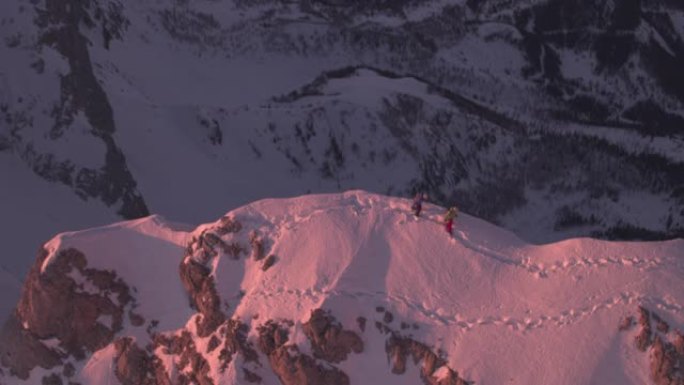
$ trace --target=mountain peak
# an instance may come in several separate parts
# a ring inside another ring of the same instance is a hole
[[[510,232],[463,213],[458,216],[453,237],[444,230],[441,207],[427,204],[421,217],[412,216],[409,201],[354,190],[346,193],[262,200],[229,212],[219,220],[190,229],[154,216],[90,230],[59,235],[45,245],[27,279],[18,309],[3,330],[2,362],[6,383],[35,383],[45,377],[96,385],[116,376],[122,384],[204,383],[325,384],[412,383],[440,384],[500,383],[512,378],[521,383],[537,382],[572,383],[637,383],[651,375],[640,350],[671,348],[676,342],[676,328],[684,325],[682,265],[678,257],[682,240],[646,244],[577,239],[543,245],[530,245]],[[635,318],[645,311],[649,316],[637,331]],[[675,378],[677,368],[658,372],[662,378]]]

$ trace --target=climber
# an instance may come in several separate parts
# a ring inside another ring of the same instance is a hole
[[[428,197],[427,194],[424,194],[419,191],[415,196],[413,200],[412,208],[413,212],[416,217],[419,217],[420,214],[422,209],[422,204],[425,199],[426,201]]]
[[[452,235],[453,225],[454,220],[457,216],[458,214],[458,210],[455,206],[451,206],[447,211],[444,218],[446,231],[451,235]]]

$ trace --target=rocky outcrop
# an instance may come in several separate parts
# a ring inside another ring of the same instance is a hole
[[[297,346],[293,344],[288,344],[288,331],[280,324],[270,321],[258,329],[259,333],[259,349],[268,357],[271,368],[278,377],[283,385],[349,385],[349,378],[344,372],[333,366],[325,366],[316,362],[314,358],[300,352]]]
[[[640,351],[644,352],[652,345],[653,341],[653,333],[651,325],[651,314],[648,310],[643,307],[639,307],[639,318],[638,323],[640,326],[640,330],[638,334],[635,338],[635,342],[637,347]]]
[[[391,366],[392,372],[396,374],[403,374],[406,370],[407,358],[412,358],[415,365],[421,365],[420,369],[421,377],[425,385],[465,385],[470,384],[458,376],[457,372],[448,367],[445,359],[432,351],[428,346],[413,339],[393,333],[389,338],[386,344],[386,350]],[[437,369],[440,369],[441,373],[437,376]]]
[[[214,382],[209,373],[210,369],[209,363],[199,351],[198,351],[192,335],[189,331],[184,330],[178,335],[157,335],[154,342],[156,346],[162,346],[165,352],[163,353],[176,356],[175,361],[176,368],[180,373],[177,379],[177,384],[187,385],[191,384],[208,385],[214,385]]]
[[[2,365],[9,368],[11,373],[20,378],[27,378],[30,370],[37,366],[48,368],[61,364],[64,358],[73,357],[78,360],[85,358],[88,353],[96,351],[111,343],[116,333],[122,329],[126,307],[134,301],[127,284],[117,276],[115,272],[88,268],[86,256],[78,250],[72,248],[60,251],[47,263],[48,252],[43,249],[25,281],[22,296],[14,314],[3,329],[3,339],[0,349],[2,356]],[[58,341],[58,348],[48,348],[40,341],[49,339]],[[86,283],[89,288],[87,292],[83,287]],[[45,269],[40,271],[45,263]]]
[[[0,364],[4,367],[9,369],[8,373],[21,379],[27,379],[31,370],[36,367],[48,368],[52,368],[58,365],[62,362],[62,357],[60,353],[47,347],[34,335],[28,330],[24,329],[16,314],[12,314],[5,324],[0,335]]]
[[[311,343],[312,350],[314,357],[325,360],[332,363],[338,363],[344,361],[351,352],[358,353],[363,352],[364,346],[363,342],[359,336],[353,331],[343,329],[341,324],[328,312],[321,309],[316,309],[311,312],[310,320],[302,325],[303,331]]]
[[[262,265],[262,271],[266,271],[270,268],[276,263],[278,259],[275,255],[271,254],[265,259]]]
[[[223,234],[236,233],[241,229],[241,225],[229,218],[225,217],[216,228],[202,232],[199,237],[193,238],[186,248],[185,256],[179,267],[181,281],[190,299],[192,306],[199,311],[200,315],[197,319],[197,332],[200,337],[206,337],[215,331],[227,318],[221,309],[221,300],[215,286],[214,279],[208,266],[209,261],[222,255],[227,255],[234,259],[238,259],[244,250],[237,241],[229,244],[216,234]]]
[[[135,341],[129,337],[117,339],[114,343],[116,354],[114,361],[114,371],[117,378],[122,385],[170,385],[171,383],[166,374],[162,365],[156,357],[150,355],[144,350],[138,347]]]
[[[245,363],[254,362],[258,362],[259,358],[256,350],[247,338],[249,331],[249,327],[241,321],[230,319],[218,330],[224,342],[219,357],[221,364],[221,370],[225,370],[232,360],[235,354],[240,354]]]
[[[381,305],[374,310],[382,316],[382,320],[375,321],[375,326],[380,333],[388,336],[385,346],[385,351],[393,374],[405,374],[407,367],[407,360],[412,358],[414,365],[420,365],[420,377],[425,385],[467,385],[471,383],[458,376],[458,372],[449,367],[443,352],[436,352],[427,345],[414,339],[411,335],[405,336],[388,325],[395,319],[393,315]],[[419,329],[417,324],[410,325],[405,322],[401,322],[401,329]]]
[[[681,332],[672,330],[669,324],[665,321],[657,314],[643,307],[639,307],[639,331],[635,339],[635,344],[638,349],[643,352],[648,352],[649,358],[649,368],[652,381],[656,385],[684,385],[684,336]]]
[[[197,332],[200,337],[207,337],[212,333],[225,321],[226,317],[221,308],[221,300],[216,290],[213,278],[210,274],[210,269],[202,264],[195,261],[190,257],[186,257],[181,264],[179,269],[181,281],[191,300],[191,304],[200,312],[200,316],[196,318],[197,326]]]

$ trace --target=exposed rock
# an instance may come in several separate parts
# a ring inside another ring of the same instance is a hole
[[[207,345],[207,353],[211,353],[213,351],[219,346],[220,342],[220,340],[214,335],[212,335]]]
[[[225,216],[220,219],[220,225],[215,229],[219,235],[223,235],[231,233],[235,233],[239,232],[242,228],[241,223],[233,218],[228,216]]]
[[[229,244],[225,243],[221,244],[221,248],[224,253],[229,256],[233,259],[235,260],[239,259],[241,254],[245,253],[245,251],[244,247],[237,242],[233,242]]]
[[[139,348],[132,338],[129,337],[117,339],[114,344],[116,351],[114,366],[115,375],[122,385],[146,385],[169,384],[170,382],[160,364],[155,365],[155,360],[147,354],[147,352]]]
[[[684,336],[681,332],[677,332],[677,335],[675,339],[674,345],[676,352],[682,356],[684,356]]]
[[[21,321],[19,321],[16,314],[12,314],[5,324],[0,335],[0,357],[2,366],[9,368],[9,374],[24,380],[28,379],[31,369],[38,366],[45,368],[52,368],[62,363],[61,355],[57,352],[48,348],[34,335],[28,330],[22,328]]]
[[[229,319],[220,330],[223,336],[224,341],[224,345],[220,353],[219,358],[221,362],[221,370],[225,370],[235,354],[238,353],[242,356],[244,362],[258,362],[258,355],[252,344],[246,339],[249,332],[249,327],[238,320]]]
[[[365,330],[367,319],[364,317],[360,316],[356,319],[359,329],[363,332],[365,332]]]
[[[274,265],[277,261],[277,257],[274,255],[269,255],[264,261],[262,268],[262,271],[266,271],[267,270]]]
[[[639,307],[639,324],[642,328],[636,338],[636,345],[639,350],[644,351],[649,350],[650,372],[652,381],[656,385],[680,385],[684,384],[684,337],[681,333],[677,332],[675,336],[674,341],[670,341],[669,334],[670,329],[669,325],[665,322],[655,313],[649,311],[643,307]],[[656,323],[656,331],[654,331],[651,323]]]
[[[640,351],[645,352],[648,348],[653,343],[652,336],[652,331],[650,319],[650,312],[646,309],[642,307],[639,307],[639,324],[641,327],[639,334],[635,337],[636,346]]]
[[[412,357],[415,365],[422,364],[421,371],[421,378],[426,385],[465,385],[469,383],[458,376],[458,373],[450,368],[446,367],[446,361],[441,357],[436,354],[426,345],[407,337],[400,336],[393,332],[386,344],[386,351],[391,364],[391,369],[394,374],[403,374],[406,370],[406,361],[408,357]],[[436,370],[445,366],[446,370],[439,378],[433,377]]]
[[[159,323],[159,321],[157,320],[151,320],[146,328],[146,333],[152,335],[154,330],[155,329],[156,329]]]
[[[344,361],[351,352],[358,353],[363,352],[364,346],[363,342],[359,336],[352,331],[347,330],[343,330],[342,325],[337,322],[333,316],[321,309],[312,310],[310,320],[302,325],[303,332],[311,342],[314,357],[325,360],[329,362],[338,363]]]
[[[61,363],[63,358],[72,356],[79,360],[85,358],[87,352],[97,351],[110,343],[116,333],[122,329],[125,308],[132,300],[128,286],[114,272],[87,268],[87,260],[84,254],[74,248],[59,251],[41,273],[43,264],[49,253],[43,248],[24,282],[23,292],[15,313],[6,324],[3,330],[0,351],[2,355],[2,364],[10,369],[10,373],[22,378],[26,378],[31,368],[38,366],[50,368]],[[45,347],[38,341],[47,338],[56,338],[63,353],[58,353]],[[97,293],[82,291],[82,282],[76,282],[73,277],[74,272],[97,289]],[[101,322],[103,316],[111,318],[111,324],[106,325]]]
[[[628,316],[624,318],[623,319],[619,326],[619,331],[623,331],[631,329],[636,323],[634,317],[632,316]]]
[[[268,357],[273,370],[284,385],[349,385],[349,378],[345,373],[334,367],[328,367],[318,364],[312,357],[300,353],[296,346],[278,348]]]
[[[392,313],[388,311],[385,311],[383,318],[384,323],[388,324],[392,322],[394,318]]]
[[[258,342],[259,348],[264,354],[269,355],[273,353],[277,349],[283,346],[287,343],[289,337],[287,329],[286,329],[279,324],[271,320],[269,320],[258,328],[259,338]]]
[[[264,243],[264,239],[259,236],[256,231],[251,231],[249,237],[252,250],[251,256],[255,261],[259,261],[266,257],[266,252]]]
[[[226,317],[220,308],[221,300],[216,290],[213,278],[210,274],[211,272],[207,267],[193,260],[190,256],[186,256],[181,263],[179,268],[181,281],[190,298],[193,305],[201,314],[196,319],[198,336],[203,338],[208,336],[215,331],[224,322]]]
[[[296,345],[286,345],[288,338],[288,332],[277,323],[270,321],[259,328],[259,346],[262,352],[268,356],[271,367],[283,385],[349,385],[349,378],[345,373],[335,367],[318,364],[314,358],[300,352]]]
[[[654,321],[656,325],[656,329],[660,332],[666,335],[669,331],[669,325],[663,320],[655,313],[651,313]]]
[[[138,327],[144,325],[145,321],[144,317],[138,314],[131,310],[131,311],[128,312],[129,319],[132,325]]]
[[[676,350],[673,344],[668,342],[664,342],[660,336],[656,336],[650,354],[650,367],[651,377],[655,385],[681,385],[684,381],[684,356]]]
[[[186,330],[183,330],[180,335],[164,336],[166,335],[157,335],[155,339],[155,345],[164,347],[165,353],[178,356],[177,369],[186,373],[179,376],[178,383],[183,384],[189,384],[193,383],[201,385],[214,385],[213,381],[209,373],[210,368],[209,364],[202,354],[198,353],[192,334]]]
[[[241,254],[245,253],[245,248],[238,242],[227,243],[217,235],[207,231],[204,231],[196,241],[198,246],[202,249],[206,259],[217,256],[217,249],[235,260],[239,259]],[[215,229],[218,233],[220,227]]]
[[[379,321],[377,321],[376,320],[375,325],[379,332],[383,334],[387,334],[391,332],[392,331],[388,326],[383,323]]]

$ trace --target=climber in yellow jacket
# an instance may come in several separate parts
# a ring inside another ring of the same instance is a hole
[[[453,227],[453,223],[458,214],[458,210],[455,206],[451,206],[447,211],[444,218],[445,226],[446,231],[451,235],[452,235]]]

